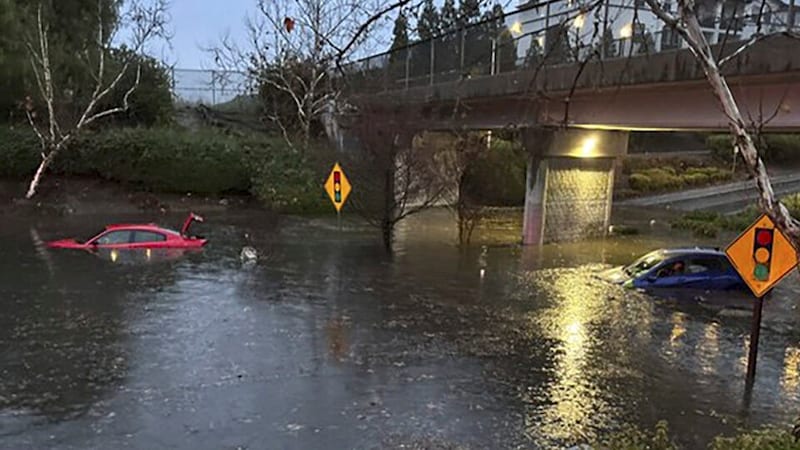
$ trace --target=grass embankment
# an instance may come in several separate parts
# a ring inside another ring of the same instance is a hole
[[[190,131],[172,128],[122,128],[102,131],[86,135],[75,141],[54,161],[50,171],[57,175],[95,177],[128,185],[133,188],[157,193],[206,194],[249,193],[261,200],[269,208],[288,213],[305,213],[321,211],[327,206],[320,186],[322,174],[307,158],[293,150],[280,138],[262,135],[234,136],[212,131]],[[0,178],[28,179],[39,164],[38,140],[28,128],[0,128]]]
[[[740,232],[747,228],[760,214],[757,208],[753,206],[741,212],[730,215],[724,215],[716,212],[700,211],[690,212],[675,220],[670,224],[673,228],[693,231],[696,236],[709,237],[716,237],[720,231],[729,231]],[[787,208],[792,216],[796,217],[800,216],[800,194],[794,194],[781,199],[781,201]]]

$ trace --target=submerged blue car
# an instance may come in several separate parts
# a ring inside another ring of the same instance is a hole
[[[651,252],[629,265],[615,268],[602,272],[599,276],[608,281],[628,287],[645,289],[654,288],[690,288],[708,290],[723,290],[746,289],[746,285],[740,276],[729,262],[724,252],[717,249],[707,248],[677,248],[675,249],[662,249]]]

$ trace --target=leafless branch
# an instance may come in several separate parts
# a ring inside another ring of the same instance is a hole
[[[399,0],[374,14],[361,24],[361,25],[353,34],[350,40],[343,45],[342,48],[336,48],[337,52],[335,59],[337,64],[339,64],[352,48],[374,23],[382,18],[389,13],[395,10],[403,7],[409,4],[412,0]]]

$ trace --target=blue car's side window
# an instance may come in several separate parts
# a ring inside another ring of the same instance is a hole
[[[673,259],[666,262],[659,267],[656,271],[656,278],[667,278],[681,276],[685,274],[686,268],[686,264],[684,260],[680,259]]]
[[[718,259],[714,258],[695,258],[690,260],[687,269],[687,273],[691,275],[709,275],[713,273],[720,273],[720,264]]]

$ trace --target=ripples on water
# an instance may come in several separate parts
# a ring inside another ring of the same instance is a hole
[[[684,298],[659,298],[610,286],[592,277],[596,271],[659,246],[676,244],[675,239],[657,235],[532,249],[496,243],[512,243],[519,230],[512,226],[477,235],[477,245],[461,251],[452,245],[453,227],[439,218],[416,220],[398,231],[397,253],[387,257],[371,230],[350,224],[339,234],[334,221],[289,219],[278,222],[260,214],[209,217],[203,231],[212,244],[200,253],[147,252],[90,254],[44,250],[36,242],[95,229],[102,217],[0,229],[0,356],[0,436],[15,446],[52,446],[51,435],[64,446],[112,448],[125,444],[209,448],[271,439],[290,447],[357,447],[422,442],[455,443],[472,447],[549,446],[584,442],[628,422],[646,427],[666,418],[684,442],[692,447],[736,426],[790,420],[797,413],[800,353],[793,300],[799,290],[794,274],[766,305],[756,389],[749,410],[742,401],[749,320]],[[258,263],[244,266],[238,256],[244,244],[260,249]]]

